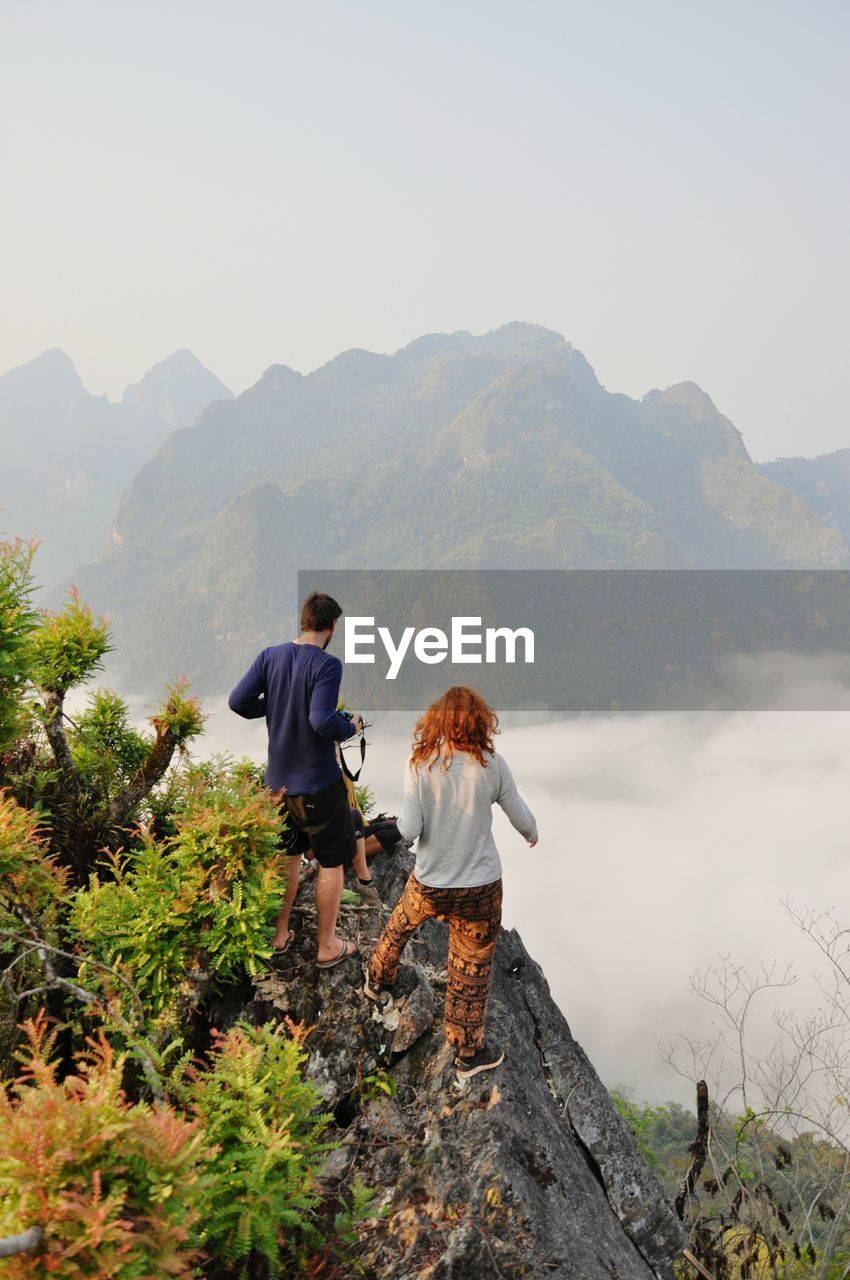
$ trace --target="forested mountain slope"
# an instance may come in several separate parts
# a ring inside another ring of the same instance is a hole
[[[539,326],[514,323],[479,338],[466,333],[424,336],[392,356],[349,350],[308,376],[275,365],[244,395],[208,405],[193,426],[173,432],[135,477],[121,501],[115,524],[115,543],[106,558],[74,574],[86,599],[113,617],[125,660],[125,681],[142,689],[163,669],[185,672],[201,690],[221,689],[257,649],[291,630],[297,569],[331,567],[748,568],[850,568],[850,550],[842,533],[751,461],[740,434],[693,382],[649,392],[640,402],[603,389],[586,359],[559,335]]]

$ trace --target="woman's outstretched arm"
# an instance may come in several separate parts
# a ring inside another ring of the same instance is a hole
[[[509,767],[503,758],[497,754],[494,758],[494,763],[498,762],[500,772],[499,789],[495,800],[503,810],[514,828],[531,844],[536,844],[538,837],[537,825],[534,816],[519,792]]]

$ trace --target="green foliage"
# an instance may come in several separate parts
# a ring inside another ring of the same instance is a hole
[[[30,921],[37,922],[45,929],[55,924],[58,909],[66,890],[66,874],[45,850],[36,815],[21,806],[6,792],[0,791],[0,926]]]
[[[108,632],[74,596],[62,614],[42,622],[25,610],[28,559],[19,558],[17,587],[9,572],[0,584],[0,623],[13,638],[0,669],[0,726],[7,735],[23,731],[25,698],[41,711],[29,719],[29,739],[11,739],[1,763],[15,790],[0,791],[0,1073],[13,1059],[19,1002],[43,992],[66,1019],[61,1041],[48,1033],[44,1012],[23,1027],[28,1043],[19,1078],[0,1087],[0,1237],[36,1226],[44,1230],[44,1251],[7,1261],[2,1274],[10,1280],[51,1275],[61,1280],[145,1280],[196,1277],[201,1256],[218,1274],[274,1276],[293,1267],[325,1275],[349,1270],[343,1252],[371,1197],[358,1183],[348,1205],[320,1194],[315,1174],[331,1144],[322,1140],[330,1117],[318,1112],[319,1094],[303,1077],[304,1032],[240,1027],[214,1039],[208,1061],[190,1056],[206,1038],[204,995],[215,985],[240,980],[270,954],[271,927],[285,889],[279,813],[256,765],[221,760],[169,769],[174,750],[201,731],[204,717],[182,681],[171,687],[152,720],[156,736],[135,731],[124,702],[110,690],[97,690],[73,722],[63,714],[63,695],[96,670],[109,647]],[[96,1017],[101,1030],[80,1050],[84,1024]],[[197,1034],[190,1050],[183,1042],[192,1010]],[[89,882],[91,859],[100,850],[106,859]]]
[[[87,707],[68,732],[68,740],[75,766],[85,780],[105,794],[126,783],[142,765],[148,755],[151,745],[151,741],[130,726],[128,707],[117,694],[107,689],[96,690],[90,697]]]
[[[638,1107],[628,1096],[616,1090],[611,1090],[610,1095],[619,1113],[626,1122],[636,1140],[640,1152],[652,1167],[657,1167],[658,1158],[648,1141],[652,1131],[654,1121],[662,1114],[665,1108]]]
[[[366,816],[375,808],[375,801],[374,794],[370,787],[364,784],[357,784],[355,787],[355,792],[357,799],[357,806],[362,814]]]
[[[107,689],[98,689],[90,695],[86,709],[69,724],[66,734],[74,765],[81,777],[98,794],[104,807],[111,796],[118,794],[152,758],[158,739],[132,728],[128,707],[119,695]],[[197,699],[187,694],[184,683],[169,688],[168,696],[150,719],[160,739],[167,729],[181,746],[201,732],[205,720]]]
[[[360,1079],[359,1090],[360,1105],[365,1105],[369,1102],[383,1096],[393,1098],[397,1092],[397,1083],[383,1068],[379,1068]]]
[[[44,1230],[44,1252],[5,1260],[3,1280],[22,1280],[49,1275],[58,1280],[146,1280],[150,1277],[191,1277],[195,1254],[188,1236],[198,1216],[199,1172],[206,1152],[200,1125],[167,1105],[130,1104],[122,1090],[122,1062],[102,1036],[90,1041],[88,1051],[77,1055],[76,1070],[60,1081],[54,1056],[55,1042],[42,1016],[24,1025],[29,1047],[22,1055],[23,1070],[13,1085],[0,1085],[0,1237],[38,1225]]]
[[[107,964],[124,968],[155,1018],[187,993],[186,974],[209,969],[220,982],[258,971],[262,959],[270,956],[269,933],[284,887],[284,860],[279,849],[279,816],[273,800],[264,789],[257,787],[248,770],[237,764],[211,776],[208,770],[190,771],[181,811],[174,816],[174,833],[159,841],[146,831],[133,851],[112,859],[107,877],[93,876],[89,886],[75,894],[70,923],[80,941],[94,957]]]
[[[352,1256],[352,1249],[358,1243],[359,1228],[364,1220],[372,1216],[375,1192],[356,1176],[347,1188],[348,1200],[338,1201],[334,1204],[321,1206],[329,1219],[322,1229],[326,1237],[322,1246],[310,1255],[308,1270],[309,1276],[322,1277],[328,1276],[328,1280],[342,1280],[352,1274],[363,1275],[363,1270]],[[386,1205],[379,1212],[378,1217],[386,1217],[391,1211],[391,1205]]]
[[[741,1117],[713,1109],[710,1113],[711,1134],[708,1159],[694,1195],[686,1204],[685,1224],[693,1250],[718,1280],[846,1280],[850,1251],[850,1238],[837,1247],[825,1239],[846,1201],[846,1153],[839,1145],[820,1140],[808,1132],[784,1139],[766,1126],[764,1117],[747,1107]],[[625,1092],[613,1090],[610,1096],[632,1130],[644,1155],[652,1163],[671,1198],[678,1192],[691,1161],[689,1147],[697,1132],[697,1116],[673,1102],[660,1106],[639,1106]],[[684,1268],[681,1276],[690,1280],[691,1268]]]
[[[152,720],[158,734],[168,729],[180,744],[184,743],[199,735],[203,729],[205,718],[201,711],[198,699],[188,694],[186,680],[181,680],[168,687],[168,697],[160,706]]]
[[[319,1201],[314,1176],[332,1144],[321,1140],[331,1116],[316,1112],[321,1099],[314,1086],[302,1078],[301,1068],[306,1056],[302,1033],[295,1029],[289,1038],[279,1026],[251,1027],[239,1025],[216,1038],[208,1070],[192,1070],[177,1087],[182,1098],[202,1122],[208,1141],[216,1146],[201,1195],[201,1215],[196,1231],[197,1242],[218,1258],[231,1262],[246,1261],[254,1249],[267,1261],[270,1276],[280,1275],[283,1261],[321,1244],[321,1234],[311,1216]]]
[[[182,812],[176,816],[177,833],[176,844],[217,876],[220,886],[275,858],[279,852],[280,820],[276,803],[264,787],[258,786],[252,766],[238,763],[211,775],[208,771],[189,770],[186,803]]]
[[[38,615],[30,605],[33,588],[31,566],[35,545],[17,540],[12,543],[0,540],[0,751],[15,738],[21,727],[21,696],[29,676],[32,656],[29,640],[38,620]]]
[[[39,629],[34,633],[31,644],[32,662],[32,678],[41,689],[63,695],[72,688],[84,682],[102,667],[102,659],[112,648],[107,619],[94,619],[91,609],[81,604],[75,588],[61,613],[45,616]]]

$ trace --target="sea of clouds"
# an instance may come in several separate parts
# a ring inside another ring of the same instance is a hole
[[[496,809],[494,828],[504,867],[506,925],[518,928],[530,953],[545,969],[554,997],[607,1085],[627,1085],[639,1100],[693,1102],[693,1089],[662,1059],[658,1045],[684,1033],[699,1040],[711,1037],[712,1011],[689,991],[689,975],[725,954],[750,967],[791,960],[802,978],[819,964],[815,949],[788,917],[783,899],[832,911],[850,924],[850,710],[662,714],[523,724],[506,719],[498,744],[539,822],[540,844],[531,850]],[[363,779],[373,789],[379,809],[397,813],[414,716],[395,713],[377,720],[367,734],[369,745]],[[209,722],[198,750],[263,759],[265,751],[265,722],[239,720],[222,701],[208,704]],[[756,1033],[764,1050],[771,1044],[773,1011],[792,1003],[803,1012],[819,996],[813,984],[803,982],[796,990],[765,993]]]

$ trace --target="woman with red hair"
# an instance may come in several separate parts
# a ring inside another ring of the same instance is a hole
[[[458,685],[449,689],[428,708],[415,727],[413,747],[405,778],[404,801],[398,825],[401,838],[409,844],[418,839],[416,865],[369,962],[364,989],[366,997],[386,1007],[392,1003],[391,987],[397,976],[404,947],[419,925],[432,916],[449,922],[449,956],[445,1014],[445,1036],[456,1051],[455,1065],[459,1081],[499,1066],[505,1053],[485,1043],[484,1026],[493,956],[500,929],[502,897],[501,863],[492,835],[492,804],[497,803],[532,847],[538,842],[535,819],[519,793],[506,762],[493,748],[499,717],[473,689]]]

